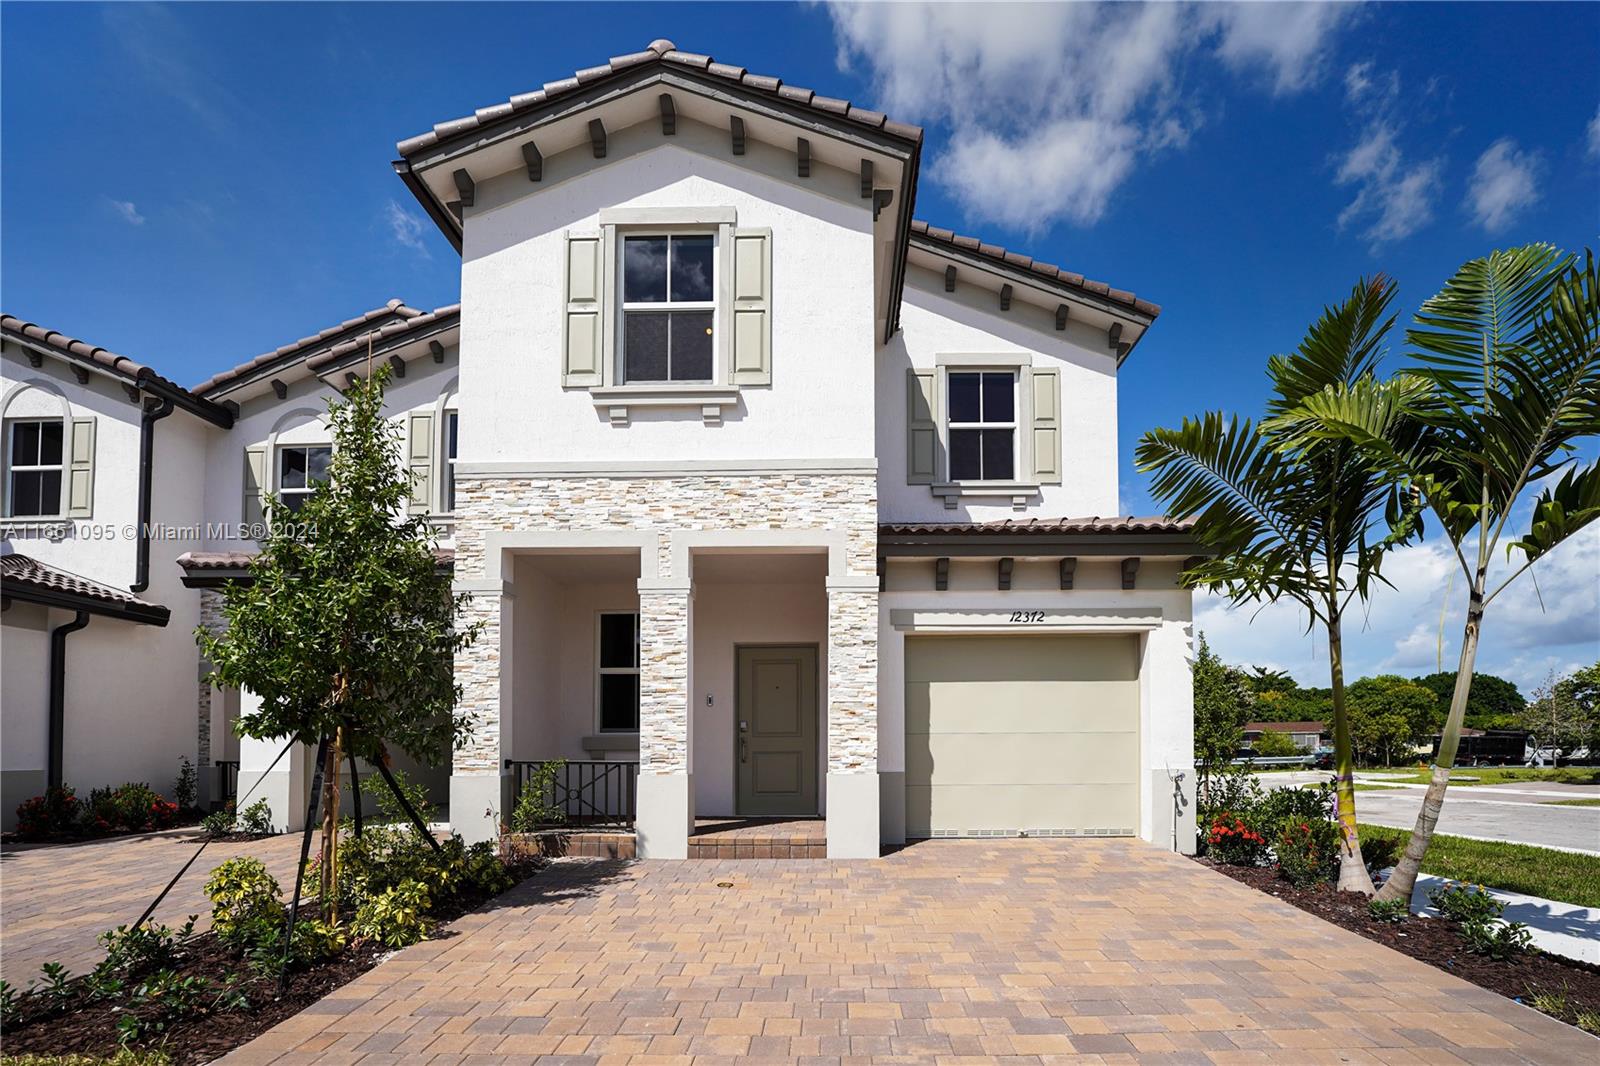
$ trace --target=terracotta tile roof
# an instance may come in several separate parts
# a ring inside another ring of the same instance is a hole
[[[1051,536],[1093,534],[1183,534],[1191,532],[1194,525],[1193,520],[1162,517],[1117,517],[1103,518],[1097,516],[1084,518],[1035,518],[959,523],[886,523],[879,526],[879,536],[952,535]]]
[[[913,220],[910,227],[913,240],[921,238],[928,242],[964,251],[1001,265],[1068,286],[1124,306],[1152,318],[1159,316],[1161,309],[1158,304],[1138,298],[1134,293],[1113,288],[1106,283],[1093,280],[1055,266],[983,241],[977,237],[957,234],[950,230],[933,226],[923,220]]]
[[[26,598],[29,592],[52,594],[83,602],[82,608],[93,611],[96,605],[111,609],[108,613],[130,613],[164,625],[169,614],[167,608],[142,600],[123,590],[44,564],[29,556],[20,554],[8,554],[0,558],[0,589],[5,595]]]
[[[448,320],[460,314],[460,303],[449,305],[399,321],[391,321],[377,328],[360,334],[308,359],[307,367],[315,372],[334,364],[353,354],[359,354],[367,349],[369,337],[375,348],[403,335],[414,333],[437,324],[448,324]]]
[[[186,571],[228,570],[245,569],[251,565],[259,553],[252,551],[183,552],[176,560],[178,566]],[[441,566],[453,566],[455,553],[453,548],[436,548],[433,554]]]
[[[576,71],[572,76],[547,83],[537,90],[512,96],[508,101],[478,109],[473,115],[437,123],[431,131],[397,142],[398,154],[407,157],[448,139],[575,92],[611,75],[653,64],[698,72],[789,103],[795,103],[918,143],[923,139],[923,130],[918,126],[897,122],[878,112],[854,106],[849,101],[826,97],[811,90],[785,84],[780,78],[750,73],[745,67],[713,61],[712,56],[680,51],[671,40],[657,39],[641,51],[611,58],[606,63]]]
[[[1248,722],[1242,727],[1245,732],[1262,732],[1267,731],[1291,733],[1320,733],[1324,731],[1325,725],[1322,721],[1297,721],[1295,722]]]
[[[11,333],[21,338],[45,345],[81,362],[92,363],[133,383],[142,384],[153,382],[182,393],[189,391],[156,373],[153,369],[130,358],[37,324],[6,314],[0,314],[0,334]]]
[[[202,394],[243,377],[258,369],[277,364],[286,364],[331,339],[377,322],[400,320],[420,316],[423,312],[405,305],[400,299],[391,299],[384,305],[263,354],[217,374],[195,386],[193,391]]]

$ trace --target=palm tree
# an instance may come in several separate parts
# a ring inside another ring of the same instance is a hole
[[[1274,428],[1302,440],[1339,437],[1359,444],[1374,461],[1384,463],[1435,516],[1467,579],[1467,608],[1459,664],[1446,723],[1421,811],[1401,861],[1378,897],[1409,900],[1443,803],[1463,724],[1486,609],[1512,582],[1564,540],[1600,516],[1600,463],[1582,466],[1572,452],[1580,440],[1600,435],[1600,280],[1592,250],[1581,264],[1546,243],[1491,253],[1463,265],[1438,294],[1423,304],[1407,337],[1419,365],[1385,383],[1366,381],[1327,388],[1281,418]],[[1526,490],[1543,482],[1521,537],[1504,545],[1507,556],[1520,551],[1521,563],[1491,585],[1489,572]],[[1410,423],[1415,432],[1395,432],[1399,422]]]
[[[1362,859],[1356,822],[1352,753],[1344,683],[1342,619],[1353,598],[1366,598],[1387,547],[1402,538],[1408,509],[1385,476],[1354,443],[1336,436],[1306,436],[1293,443],[1267,428],[1212,412],[1173,429],[1156,429],[1142,437],[1136,453],[1138,468],[1153,472],[1152,493],[1173,513],[1195,516],[1195,536],[1218,553],[1184,572],[1186,584],[1224,590],[1235,603],[1292,600],[1327,630],[1334,718],[1337,812],[1341,833],[1339,889],[1372,894],[1373,884]],[[1268,370],[1275,394],[1268,404],[1269,415],[1283,415],[1328,387],[1374,381],[1383,339],[1395,320],[1389,309],[1395,289],[1389,280],[1379,277],[1361,281],[1343,303],[1326,309],[1293,354],[1272,356]],[[1386,503],[1392,531],[1386,536],[1374,536]]]

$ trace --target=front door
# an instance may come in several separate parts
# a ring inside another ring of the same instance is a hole
[[[814,646],[738,647],[737,651],[736,751],[738,791],[738,814],[748,816],[815,816],[818,812],[817,750],[818,746],[817,651]]]

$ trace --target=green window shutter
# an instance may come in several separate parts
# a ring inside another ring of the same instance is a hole
[[[1055,368],[1041,369],[1035,368],[1029,375],[1032,417],[1031,424],[1031,479],[1038,484],[1062,484],[1061,404],[1059,386],[1059,373]]]
[[[262,525],[265,521],[266,497],[268,482],[268,450],[265,445],[248,446],[244,450],[242,523],[247,526]]]
[[[731,383],[735,385],[761,385],[771,383],[771,251],[772,237],[770,229],[742,229],[733,231],[732,303]]]
[[[563,320],[563,348],[562,385],[570,387],[594,387],[602,384],[602,332],[603,288],[602,277],[603,245],[600,235],[570,235],[566,236],[565,276],[565,308]]]
[[[67,475],[65,516],[69,518],[88,518],[92,516],[94,489],[94,462],[96,427],[94,418],[73,418],[70,423],[70,448]]]
[[[434,459],[435,447],[433,413],[429,412],[411,412],[408,417],[408,469],[411,481],[410,514],[428,513],[433,510]]]
[[[907,483],[912,484],[931,484],[937,479],[939,440],[937,421],[938,405],[937,401],[938,371],[933,369],[907,371]]]

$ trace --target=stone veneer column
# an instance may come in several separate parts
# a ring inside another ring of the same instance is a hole
[[[877,700],[878,641],[878,584],[875,576],[830,576],[827,582],[828,614],[828,706],[827,846],[829,858],[877,858],[880,853],[879,781],[877,767],[878,729]]]
[[[456,654],[455,677],[461,688],[460,710],[471,718],[469,740],[454,752],[450,785],[450,823],[467,843],[496,839],[515,799],[510,793],[514,778],[507,770],[504,759],[512,757],[513,701],[512,674],[514,665],[512,621],[514,598],[507,589],[457,588],[468,593],[467,605],[458,619],[459,626],[481,625],[476,640]]]
[[[694,807],[692,776],[692,720],[688,686],[692,624],[692,590],[683,581],[642,578],[639,583],[640,637],[640,754],[636,825],[638,855],[642,858],[687,858],[688,840],[693,831]]]

